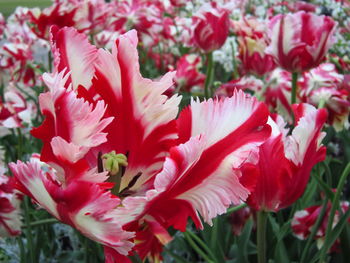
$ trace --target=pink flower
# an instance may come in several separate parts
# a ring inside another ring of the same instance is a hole
[[[290,103],[291,91],[291,73],[280,68],[277,68],[267,75],[266,82],[266,89],[256,90],[255,96],[260,98],[268,105],[271,112],[277,113],[281,115],[289,123],[291,123],[293,119],[293,114],[292,107]]]
[[[326,147],[319,145],[324,135],[321,131],[327,117],[327,113],[325,109],[316,110],[313,106],[306,104],[292,105],[295,113],[296,125],[290,136],[288,130],[284,128],[286,124],[280,116],[276,115],[273,120],[271,117],[267,123],[272,126],[272,133],[270,138],[260,147],[259,154],[259,162],[255,169],[248,171],[251,173],[257,173],[257,178],[256,187],[248,199],[248,204],[253,208],[257,210],[272,211],[276,211],[289,206],[297,200],[303,193],[308,182],[312,167],[317,163],[325,159],[326,151]]]
[[[201,57],[194,54],[186,54],[179,59],[177,63],[177,69],[175,79],[175,81],[180,89],[187,91],[190,91],[194,86],[203,87],[205,79],[205,75],[198,70],[201,66]]]
[[[101,31],[109,26],[109,19],[115,11],[111,3],[107,3],[103,0],[92,0],[88,1],[82,1],[75,3],[77,9],[74,15],[75,26],[79,31],[94,35],[95,34]]]
[[[186,1],[184,0],[170,0],[170,1],[172,5],[172,6],[177,7],[181,7],[185,5],[186,3]]]
[[[272,71],[276,67],[273,57],[270,55],[265,53],[265,49],[269,43],[269,39],[268,39],[265,26],[265,22],[250,18],[250,19],[243,18],[241,21],[235,22],[233,26],[236,33],[238,37],[239,49],[239,57],[242,63],[242,67],[244,72],[250,73],[258,75],[263,75],[268,72]]]
[[[292,230],[295,236],[300,239],[303,240],[307,239],[311,232],[321,212],[322,206],[316,205],[307,208],[303,210],[297,211],[294,215],[291,224]],[[317,246],[320,248],[323,244],[328,222],[329,220],[329,216],[331,208],[331,204],[332,203],[328,202],[325,215],[324,216],[314,238],[317,240]],[[342,201],[340,204],[343,214],[349,209],[349,202]],[[339,221],[339,211],[336,212],[333,222],[334,227]],[[337,251],[339,246],[339,240],[337,240],[332,247],[330,251]],[[350,219],[348,221],[350,224]]]
[[[35,76],[35,71],[33,67],[36,67],[32,64],[33,57],[33,53],[32,46],[25,43],[17,42],[12,43],[8,42],[3,45],[0,50],[0,56],[1,62],[0,67],[7,71],[10,76],[12,81],[19,83],[23,83],[25,87],[26,86],[34,86],[37,82],[37,76]]]
[[[266,51],[274,57],[277,64],[283,68],[291,72],[303,72],[319,65],[323,60],[334,39],[333,34],[337,25],[330,17],[324,16],[319,16],[301,11],[293,14],[277,15],[271,19],[269,25],[269,35],[271,39],[271,42]]]
[[[29,10],[30,21],[33,26],[33,32],[40,38],[48,40],[50,36],[49,37],[49,33],[50,27],[54,25],[59,27],[70,26],[75,26],[76,22],[74,18],[77,11],[77,5],[72,3],[68,1],[56,1],[53,5],[42,10],[36,9]]]
[[[3,168],[1,168],[0,181],[0,237],[4,237],[20,235],[21,231],[21,225],[20,204],[20,198],[14,189],[13,178],[7,176],[3,174]]]
[[[136,29],[144,45],[148,47],[156,46],[159,42],[159,38],[167,34],[167,30],[170,18],[164,17],[165,9],[164,2],[157,0],[141,0],[143,1],[135,0],[123,0],[121,1],[115,1],[111,4],[115,6],[115,10],[111,20],[111,30],[123,33],[131,29]]]
[[[46,118],[41,126],[32,130],[32,134],[43,141],[41,160],[52,168],[44,172],[35,160],[25,163],[9,164],[16,179],[18,189],[32,198],[59,220],[74,227],[91,239],[104,245],[107,262],[129,262],[126,255],[132,255],[136,251],[140,256],[160,259],[161,247],[172,239],[166,229],[171,226],[184,232],[189,216],[200,229],[202,225],[199,214],[207,224],[217,215],[225,212],[230,203],[238,203],[247,198],[249,191],[241,181],[240,167],[248,160],[253,160],[258,146],[270,135],[270,127],[266,124],[268,112],[263,104],[239,91],[225,100],[192,101],[191,106],[182,112],[177,120],[178,108],[181,98],[176,95],[169,98],[163,94],[173,83],[175,72],[168,73],[157,81],[143,78],[139,71],[136,31],[131,31],[119,37],[112,48],[112,53],[89,44],[86,36],[71,28],[52,29],[52,46],[54,55],[55,73],[43,75],[48,91],[40,95],[39,101],[42,113]]]
[[[23,96],[15,88],[12,89],[5,92],[4,97],[5,101],[3,103],[0,98],[0,126],[3,126],[7,128],[14,128],[23,127],[29,125],[30,127],[32,117],[36,107],[32,104],[27,102]]]
[[[174,34],[175,39],[176,42],[181,43],[185,47],[193,47],[195,44],[194,40],[192,36],[192,19],[190,18],[182,17],[178,17],[178,16],[174,18],[174,25],[173,31],[177,32],[177,31],[182,33],[180,34]]]
[[[193,17],[193,36],[195,44],[205,52],[207,53],[220,48],[225,42],[228,36],[230,23],[229,20],[229,14],[228,10],[222,7],[218,6],[215,2],[211,2],[203,5],[200,9]]]
[[[311,104],[317,106],[323,103],[329,114],[327,122],[331,125],[338,131],[349,127],[348,119],[350,111],[350,91],[342,86],[344,76],[338,73],[334,64],[329,63],[325,63],[303,74],[303,79],[300,83],[302,88],[300,93],[303,101]]]
[[[315,13],[317,9],[317,6],[311,3],[307,3],[306,1],[291,1],[293,2],[286,1],[282,1],[272,5],[267,11],[267,15],[269,19],[278,13],[281,13],[281,8],[283,11],[283,9],[287,10],[287,12],[295,13],[299,11],[311,12]]]
[[[103,31],[100,32],[94,35],[94,41],[97,47],[104,48],[111,50],[114,45],[114,43],[120,34],[118,33],[120,32],[103,30]]]
[[[227,97],[231,97],[235,92],[237,90],[241,90],[245,91],[247,90],[252,91],[256,93],[260,93],[263,88],[263,84],[264,84],[261,80],[253,76],[243,76],[242,78],[234,80],[232,80],[226,83],[224,83],[215,91],[215,95],[221,98]]]
[[[162,72],[166,70],[168,65],[170,68],[171,66],[169,65],[174,65],[175,63],[175,55],[170,52],[166,52],[164,49],[163,52],[156,52],[152,49],[149,49],[149,51],[147,55],[147,59],[152,59],[155,65],[160,72]]]

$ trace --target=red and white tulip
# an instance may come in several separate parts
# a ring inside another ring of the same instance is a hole
[[[192,101],[191,106],[182,112],[177,120],[178,108],[181,98],[176,95],[169,98],[163,94],[173,83],[175,72],[168,73],[157,81],[143,78],[139,71],[136,31],[131,31],[119,37],[112,49],[112,53],[89,44],[86,36],[71,28],[52,29],[52,44],[54,56],[55,72],[51,74],[44,74],[43,79],[50,90],[40,95],[39,102],[45,120],[41,126],[32,130],[32,134],[43,141],[41,160],[53,169],[44,172],[36,161],[11,163],[10,167],[16,179],[18,189],[32,198],[59,220],[74,227],[88,237],[104,245],[107,263],[118,260],[128,262],[127,255],[132,255],[136,251],[140,256],[159,259],[162,246],[171,239],[166,229],[171,226],[184,232],[189,216],[193,219],[197,227],[202,227],[201,216],[205,222],[211,223],[212,218],[225,212],[228,206],[239,203],[249,196],[248,182],[241,176],[240,167],[247,161],[256,163],[257,148],[270,134],[270,128],[267,124],[268,110],[263,104],[241,92],[234,93],[233,97],[222,100]]]
[[[228,36],[229,32],[230,23],[229,16],[229,10],[225,8],[220,6],[216,2],[212,2],[203,5],[200,9],[193,17],[193,36],[195,44],[201,49],[207,53],[220,48],[225,42]]]
[[[315,226],[316,222],[320,215],[322,208],[319,204],[314,206],[308,207],[306,209],[298,211],[294,214],[291,224],[292,230],[295,236],[300,239],[303,240],[307,239],[311,233],[314,226]],[[328,203],[327,206],[326,211],[322,220],[320,223],[318,230],[315,234],[314,239],[316,239],[318,248],[321,248],[323,245],[330,213],[331,209],[331,203]],[[340,208],[344,214],[349,208],[349,202],[344,201],[340,202]],[[330,250],[335,253],[339,248],[340,243],[338,238],[335,242]],[[339,211],[336,211],[333,221],[333,226],[335,226],[339,221],[340,216]],[[350,219],[348,219],[349,224],[350,223]]]
[[[190,91],[193,87],[197,86],[198,87],[204,87],[205,75],[198,70],[201,66],[201,57],[194,54],[186,54],[179,59],[177,63],[175,81],[180,89],[187,91]]]
[[[322,105],[327,109],[329,114],[327,122],[331,125],[338,131],[349,127],[349,123],[348,119],[350,111],[350,91],[342,86],[344,76],[338,73],[334,64],[329,63],[325,63],[303,74],[303,78],[301,82],[301,91],[300,93],[303,101],[311,104],[315,106]]]
[[[276,115],[269,119],[268,123],[272,128],[272,133],[270,138],[260,147],[259,154],[259,162],[255,169],[251,169],[247,172],[257,174],[256,187],[248,199],[248,204],[253,208],[257,210],[272,211],[276,211],[289,206],[293,203],[303,194],[309,179],[311,170],[315,164],[325,159],[326,152],[326,148],[320,144],[325,134],[321,130],[327,118],[327,113],[325,109],[316,110],[313,106],[306,104],[294,104],[293,108],[295,116],[296,125],[291,134],[288,136],[288,129],[285,128],[286,124],[280,116]]]
[[[324,59],[327,52],[334,41],[334,34],[337,23],[332,18],[325,16],[320,16],[302,11],[293,14],[279,15],[272,18],[269,23],[269,35],[271,39],[271,42],[266,51],[273,56],[277,64],[281,67],[291,72],[303,72],[319,65]]]
[[[13,88],[5,92],[4,97],[4,102],[0,101],[0,126],[3,126],[7,128],[15,128],[27,126],[31,126],[31,122],[33,117],[36,110],[34,105],[26,101],[22,94],[18,91]]]
[[[0,237],[6,237],[19,235],[21,232],[21,218],[20,203],[21,199],[16,190],[14,189],[13,178],[7,176],[3,174],[3,169],[1,166],[0,183]]]
[[[273,58],[270,54],[266,54],[265,50],[269,42],[266,31],[266,25],[265,21],[260,21],[256,19],[251,19],[244,18],[240,21],[234,22],[233,26],[234,30],[238,37],[237,37],[239,45],[239,58],[241,61],[242,65],[241,65],[244,72],[259,75],[263,75],[273,70],[276,66]]]

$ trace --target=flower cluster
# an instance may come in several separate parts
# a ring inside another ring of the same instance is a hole
[[[92,239],[105,245],[107,255],[115,253],[127,256],[133,245],[140,256],[159,257],[159,246],[146,247],[146,239],[154,239],[154,244],[167,242],[170,238],[165,229],[171,226],[184,232],[188,216],[192,218],[198,228],[203,228],[197,213],[208,223],[218,214],[222,214],[231,203],[237,204],[248,197],[249,191],[240,181],[241,174],[239,168],[271,132],[266,123],[268,114],[266,106],[241,92],[236,92],[233,97],[221,100],[195,101],[176,118],[180,96],[175,95],[169,98],[162,94],[173,84],[174,73],[170,72],[156,82],[144,78],[139,74],[136,31],[131,31],[119,37],[111,53],[90,45],[85,36],[68,27],[60,30],[53,28],[52,33],[55,67],[55,72],[42,76],[50,91],[40,95],[40,108],[46,118],[42,126],[32,130],[32,135],[42,140],[44,144],[40,159],[51,166],[53,171],[43,172],[36,162],[10,164],[11,169],[15,176],[18,189],[27,194],[59,220],[71,225]],[[220,127],[221,133],[214,132],[212,122],[217,122],[216,129]],[[77,199],[75,194],[78,189],[83,195]],[[238,135],[242,140],[236,141]]]

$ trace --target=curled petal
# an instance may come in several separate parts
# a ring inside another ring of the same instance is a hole
[[[73,157],[72,164],[86,154],[91,147],[98,146],[106,141],[106,133],[102,131],[112,122],[113,117],[103,118],[105,113],[106,107],[103,101],[97,102],[95,106],[86,101],[82,98],[78,98],[74,91],[65,89],[64,86],[68,78],[63,72],[50,75],[44,73],[44,79],[51,91],[40,95],[39,100],[42,113],[46,116],[45,120],[41,126],[32,130],[32,135],[43,140],[44,144],[44,148],[42,154],[42,160],[54,162],[58,162],[54,156],[52,146],[54,146],[57,154],[58,148],[57,140],[64,141],[74,147],[77,152],[72,156],[66,156],[65,158]],[[63,139],[56,138],[52,145],[52,139],[58,136]],[[62,151],[59,153],[62,155]]]
[[[55,176],[54,172],[43,172],[38,161],[32,161],[25,164],[18,160],[17,164],[11,163],[10,167],[16,179],[18,189],[32,198],[41,206],[43,207],[59,220],[76,228],[83,234],[91,239],[115,250],[120,254],[127,255],[134,244],[128,240],[134,236],[133,232],[124,231],[117,217],[114,216],[114,211],[120,203],[119,199],[111,194],[98,184],[94,184],[86,181],[80,181],[76,180],[67,185],[60,184]]]
[[[67,69],[71,74],[66,85],[72,84],[74,90],[76,89],[81,85],[87,89],[91,86],[91,82],[94,72],[93,62],[95,59],[97,50],[94,46],[90,45],[85,34],[79,34],[75,28],[67,28],[59,29],[55,25],[51,29],[51,39],[52,49],[54,56],[54,62],[56,70],[59,72]]]
[[[259,161],[256,168],[257,176],[256,188],[249,197],[248,202],[250,206],[257,210],[277,211],[290,205],[298,199],[303,193],[308,182],[312,167],[317,163],[325,159],[326,148],[320,145],[321,141],[324,136],[321,130],[327,118],[327,113],[325,109],[316,110],[313,106],[306,104],[295,104],[293,107],[295,114],[295,119],[297,124],[291,135],[287,135],[282,122],[281,117],[275,117],[275,122],[272,118],[268,120],[272,127],[273,133],[269,139],[260,147],[259,154]]]
[[[2,167],[0,167],[0,237],[4,237],[20,235],[21,231],[21,222],[20,197],[13,187],[13,178],[5,175],[4,176]]]
[[[295,165],[301,165],[307,157],[310,161],[310,156],[307,156],[308,152],[313,151],[317,152],[320,148],[320,144],[322,140],[325,135],[321,130],[324,124],[327,117],[327,113],[325,109],[316,110],[314,107],[308,104],[301,104],[297,105],[293,105],[293,109],[295,113],[295,117],[297,124],[295,128],[292,133],[292,136],[289,136],[285,143],[285,150],[287,159],[291,160]],[[317,162],[321,160],[315,160]]]
[[[54,189],[58,187],[57,183],[52,173],[44,173],[41,169],[39,162],[33,161],[28,163],[24,163],[18,160],[17,163],[10,163],[9,166],[11,170],[15,177],[16,181],[17,187],[20,191],[34,199],[40,206],[44,208],[50,213],[57,218],[61,219],[57,210],[57,204],[50,194],[48,189]]]
[[[242,185],[239,180],[241,173],[237,170],[247,160],[254,161],[252,157],[257,150],[257,146],[263,142],[270,134],[270,127],[266,125],[267,116],[268,112],[264,105],[247,96],[242,92],[238,92],[233,97],[222,101],[192,102],[191,106],[179,117],[179,125],[181,132],[180,139],[187,142],[171,149],[170,155],[166,160],[162,172],[157,175],[155,183],[156,190],[161,193],[150,202],[149,213],[159,220],[163,220],[167,224],[184,231],[186,226],[187,217],[191,216],[198,228],[202,226],[197,214],[197,210],[208,224],[215,215],[224,213],[229,205],[246,199],[250,191]],[[175,205],[179,208],[176,214],[168,208]],[[159,206],[163,209],[154,208]]]

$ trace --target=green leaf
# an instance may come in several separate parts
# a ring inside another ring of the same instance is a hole
[[[317,175],[313,175],[313,178],[315,178],[319,185],[319,186],[325,194],[330,201],[332,202],[335,194],[334,193],[329,185],[328,185]]]
[[[216,259],[212,252],[208,247],[200,238],[190,231],[188,231],[183,233],[185,238],[191,247],[192,248],[205,260],[210,263],[215,262],[216,262],[215,259]],[[200,244],[200,246],[196,245],[199,244]],[[199,247],[201,246],[202,248]]]
[[[308,185],[305,192],[301,198],[301,204],[305,207],[306,207],[312,204],[312,201],[314,197],[317,190],[318,181],[312,177],[311,178],[310,182]],[[315,176],[317,176],[316,174]]]
[[[346,212],[337,225],[333,231],[332,230],[333,222],[336,211],[339,206],[340,200],[340,196],[341,194],[347,178],[350,173],[350,162],[349,162],[343,171],[339,181],[338,184],[334,198],[332,202],[332,205],[330,213],[328,219],[327,227],[326,231],[325,242],[321,250],[320,261],[320,263],[323,263],[325,260],[326,254],[336,239],[340,234],[342,229],[341,228],[339,233],[335,231],[340,224],[340,222],[347,216],[345,215],[350,215],[350,209]],[[333,235],[337,234],[337,236]]]
[[[249,219],[246,223],[240,236],[237,237],[237,245],[238,251],[237,249],[238,262],[243,263],[249,263],[248,256],[248,246],[251,235],[251,233],[253,226],[253,220],[251,219]]]
[[[278,241],[275,248],[275,255],[274,253],[275,262],[279,262],[288,263],[290,262],[288,255],[288,253],[284,243],[282,239]]]
[[[323,248],[324,250],[329,251],[329,250],[332,246],[336,240],[340,235],[345,226],[348,222],[346,221],[349,219],[350,215],[350,209],[347,210],[347,211],[339,221],[338,223],[332,231],[330,235],[329,234],[329,239],[324,242]]]
[[[304,247],[301,258],[301,263],[305,261],[307,262],[307,257],[309,253],[309,251],[311,247],[312,242],[320,226],[327,209],[328,201],[327,197],[323,202],[322,208],[315,223],[309,236],[307,239],[306,245]]]
[[[176,254],[170,250],[166,247],[164,247],[164,251],[172,256],[172,257],[175,261],[177,263],[191,263],[189,262],[182,257]]]

